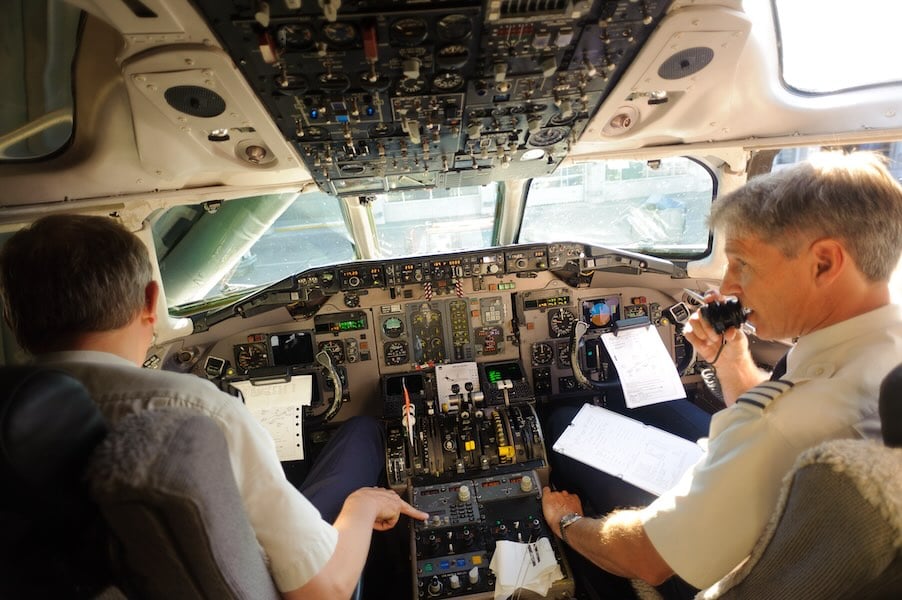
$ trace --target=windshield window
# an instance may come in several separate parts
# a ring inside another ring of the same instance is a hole
[[[706,222],[714,195],[714,180],[712,174],[699,164],[682,156],[649,162],[621,160],[591,161],[561,168],[555,174],[531,180],[519,238],[520,243],[571,240],[638,251],[662,257],[699,257],[709,252],[709,232]]]
[[[442,190],[416,190],[377,195],[371,207],[382,257],[393,257],[440,253],[460,250],[492,247],[499,189],[497,183],[483,186],[473,186]]]
[[[774,0],[783,79],[788,86],[800,91],[812,93],[829,93],[857,87],[902,81],[902,62],[893,59],[899,22],[902,18],[902,4],[896,0],[859,0],[853,5],[841,0]],[[749,10],[760,1],[744,3]],[[817,15],[815,26],[812,15]]]
[[[155,245],[169,308],[199,303],[203,306],[219,298],[247,292],[255,288],[276,282],[309,268],[356,259],[355,249],[348,234],[338,198],[319,192],[301,194],[267,195],[199,205],[174,207],[155,216],[153,228]]]
[[[71,84],[71,72],[81,11],[66,3],[55,1],[39,2],[13,0],[2,4],[4,17],[0,21],[0,71],[5,77],[0,90],[0,160],[37,158],[52,153],[68,142],[73,130],[73,102]]]

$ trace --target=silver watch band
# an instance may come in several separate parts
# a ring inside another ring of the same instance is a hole
[[[559,529],[561,534],[561,538],[563,542],[569,544],[566,535],[566,529],[577,521],[583,518],[583,516],[579,514],[574,512],[575,513],[569,513],[561,517],[559,524]]]

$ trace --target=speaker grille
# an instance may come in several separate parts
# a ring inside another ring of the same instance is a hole
[[[217,116],[223,113],[227,107],[223,98],[215,92],[206,88],[198,86],[175,86],[166,90],[164,94],[166,100],[171,107],[186,114],[196,117],[208,118]]]
[[[659,77],[666,80],[674,80],[695,74],[710,63],[714,56],[714,52],[711,48],[705,47],[693,47],[678,52],[662,63],[658,70]]]

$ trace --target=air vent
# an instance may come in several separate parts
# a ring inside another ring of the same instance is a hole
[[[693,75],[705,67],[713,60],[714,54],[713,49],[706,47],[694,47],[680,51],[673,55],[662,63],[658,70],[659,77],[666,80],[674,80]]]
[[[226,104],[223,98],[215,92],[206,88],[198,86],[174,86],[166,90],[164,95],[166,100],[172,108],[194,117],[210,118],[222,114],[226,108]]]

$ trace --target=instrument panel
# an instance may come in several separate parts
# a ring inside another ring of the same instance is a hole
[[[287,140],[291,142],[323,192],[340,195],[366,195],[396,190],[483,184],[504,179],[525,179],[550,173],[558,165],[668,9],[671,0],[596,0],[533,2],[518,0],[448,0],[427,3],[398,0],[349,0],[319,3],[290,0],[265,2],[198,0],[198,7]]]
[[[619,376],[601,340],[601,334],[632,325],[654,326],[681,371],[689,352],[666,309],[677,302],[667,290],[681,290],[680,271],[671,264],[638,255],[575,243],[525,245],[383,261],[366,261],[307,270],[250,297],[226,312],[199,315],[187,344],[210,340],[203,347],[173,348],[169,356],[196,355],[193,370],[226,388],[236,380],[280,381],[295,374],[313,375],[313,397],[304,422],[313,431],[331,418],[367,414],[380,417],[386,429],[386,472],[389,485],[431,514],[429,523],[410,528],[411,592],[413,598],[456,598],[486,600],[493,597],[496,575],[487,567],[500,541],[533,544],[546,537],[563,576],[551,589],[552,598],[572,598],[576,586],[559,544],[541,519],[541,487],[547,482],[548,465],[540,415],[549,404],[564,401],[606,403],[609,394],[619,394]],[[588,331],[575,338],[574,327],[582,320]]]

